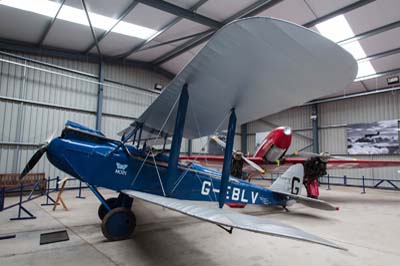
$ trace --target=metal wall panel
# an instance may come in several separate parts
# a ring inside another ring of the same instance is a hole
[[[98,64],[62,59],[18,54],[19,55],[79,71],[87,73],[87,76],[61,69],[43,65],[4,55],[0,55],[0,173],[12,173],[19,172],[37,149],[36,144],[42,143],[53,132],[60,133],[66,121],[71,120],[95,128],[98,88],[98,79],[92,75],[98,76]],[[106,77],[114,79],[119,83],[128,82],[126,86],[107,81],[104,87],[102,126],[107,136],[118,139],[117,133],[133,121],[133,117],[138,117],[153,100],[157,97],[156,93],[147,92],[142,89],[152,90],[155,83],[166,84],[167,79],[159,75],[146,70],[132,68],[128,66],[118,66],[112,65],[105,68]],[[45,172],[48,177],[65,176],[65,174],[53,167],[46,159],[42,159],[35,168],[33,172]],[[187,150],[187,145],[184,140],[182,148]],[[71,182],[69,186],[77,185],[78,183]],[[138,89],[132,88],[132,86],[141,87]]]
[[[105,65],[105,79],[116,81],[147,89],[153,89],[156,83],[166,86],[170,80],[165,77],[161,75],[147,70],[121,65]]]
[[[384,93],[325,103],[319,105],[319,120],[321,129],[319,130],[320,142],[320,150],[329,152],[333,154],[347,155],[347,140],[346,129],[347,125],[357,123],[365,123],[385,120],[400,119],[400,96],[399,92]],[[332,170],[328,172],[333,175],[360,177],[364,176],[370,178],[400,178],[397,167],[390,167],[388,168],[362,169],[346,170]],[[400,156],[396,155],[364,156],[356,155],[355,158],[376,160],[380,159],[387,160],[400,160]]]
[[[312,122],[310,118],[312,113],[311,106],[306,106],[300,107],[291,108],[287,110],[265,117],[261,119],[248,124],[248,149],[251,154],[255,152],[255,134],[259,132],[265,132],[270,131],[279,126],[287,126],[291,127],[294,131],[292,139],[292,143],[290,148],[288,154],[303,148],[311,144],[312,142],[312,132],[310,128],[312,127]]]
[[[0,73],[1,77],[0,90],[0,95],[2,96],[38,102],[42,102],[60,105],[87,110],[95,111],[97,104],[97,79],[75,74],[60,70],[55,70],[48,67],[0,55],[0,59],[8,60],[16,63],[11,63],[0,61]]]
[[[139,117],[153,101],[157,98],[158,94],[128,87],[111,83],[106,81],[104,88],[103,108],[103,112],[108,113],[124,116],[135,118]],[[118,129],[120,130],[124,128],[129,124],[125,124],[122,128]]]
[[[400,96],[399,92],[387,92],[389,93],[384,93],[360,97],[344,100],[325,103],[319,105],[320,115],[320,126],[327,126],[349,124],[356,123],[373,122],[383,120],[399,119],[400,111],[400,104],[399,106]]]
[[[319,111],[319,139],[320,151],[335,154],[348,156],[347,149],[346,128],[348,124],[370,122],[374,122],[383,120],[400,119],[400,96],[399,92],[384,93],[338,101],[323,103],[318,105]],[[291,126],[294,131],[291,148],[288,153],[292,152],[308,145],[312,143],[312,122],[310,118],[312,113],[311,106],[303,106],[289,109],[253,122],[248,124],[248,134],[247,141],[249,153],[254,153],[255,147],[255,133],[272,130],[275,126],[286,125]],[[348,170],[333,170],[328,172],[332,175],[345,175],[355,177],[381,178],[400,178],[399,169],[392,167],[390,168],[360,169]],[[353,156],[360,159],[369,159],[400,160],[400,155],[383,155],[379,156]]]

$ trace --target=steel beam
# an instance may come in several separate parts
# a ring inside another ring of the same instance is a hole
[[[208,40],[212,35],[212,33],[201,38],[191,40],[185,43],[171,51],[161,56],[153,61],[152,63],[156,65],[160,65],[174,58],[191,49]],[[259,1],[247,8],[241,11],[229,18],[223,22],[224,25],[236,19],[252,16],[264,11],[282,1],[273,0],[267,1],[263,1]],[[361,7],[376,0],[361,0],[356,2],[339,9],[326,15],[316,19],[303,25],[305,27],[311,27],[317,24],[341,14],[348,12]]]
[[[55,15],[51,20],[46,27],[45,31],[44,32],[40,38],[37,44],[37,46],[41,46],[46,38],[47,36],[47,35],[55,22],[65,2],[65,0],[61,0],[63,1],[61,2],[59,8],[56,13]]]
[[[193,48],[206,41],[208,41],[215,32],[212,32],[207,34],[197,37],[179,46],[173,50],[155,59],[152,64],[156,65],[160,65],[176,57]],[[233,20],[250,16],[261,12],[277,4],[283,0],[261,0],[253,4],[247,8],[238,12],[229,18],[222,22],[222,26],[233,21]]]
[[[36,45],[24,42],[5,39],[0,39],[0,49],[10,51],[27,53],[62,58],[70,60],[76,60],[88,63],[98,63],[101,61],[107,64],[120,64],[128,66],[136,67],[144,69],[153,71],[162,75],[170,79],[172,79],[175,75],[168,71],[159,67],[146,62],[131,60],[124,60],[113,58],[114,57],[103,56],[102,61],[98,54],[89,54],[85,55],[76,51],[57,48],[47,47],[37,47]]]
[[[307,23],[303,24],[303,26],[309,28],[314,26],[322,22],[330,19],[339,15],[344,14],[364,6],[373,2],[377,0],[360,0],[358,1],[343,7],[339,9],[329,13],[314,20]]]
[[[280,2],[284,1],[282,0],[258,0],[258,1],[254,3],[240,11],[235,14],[224,21],[225,24],[232,21],[236,19],[254,16],[272,7]]]
[[[100,35],[97,39],[97,43],[100,43],[123,19],[135,8],[138,3],[136,0],[133,0],[131,3],[122,13],[117,19],[114,25],[109,29]],[[95,41],[87,47],[84,53],[85,54],[86,54],[90,52],[92,48],[96,46],[96,42]]]
[[[146,46],[146,45],[165,32],[180,21],[183,19],[181,17],[177,17],[168,23],[164,26],[152,36],[151,37],[140,44],[134,47],[130,50],[116,57],[121,58],[125,58],[134,53],[140,50]],[[209,0],[200,0],[190,8],[189,7],[189,11],[193,11],[192,12],[196,10],[201,6]]]
[[[245,156],[247,153],[247,149],[248,151],[247,144],[247,137],[248,135],[247,124],[242,124],[241,127],[241,151]]]
[[[141,3],[146,5],[174,15],[183,18],[187,19],[200,24],[204,25],[208,27],[217,29],[223,26],[224,25],[220,22],[210,18],[202,15],[181,7],[165,1],[157,0],[137,0]]]
[[[366,92],[356,93],[344,96],[338,96],[324,99],[320,100],[317,100],[303,104],[302,106],[304,106],[316,104],[326,103],[330,102],[343,100],[350,99],[358,97],[373,95],[382,93],[398,91],[400,90],[400,86],[395,86],[397,87],[387,87],[371,91]],[[400,69],[397,70],[400,72]]]
[[[98,82],[99,80],[98,89],[97,101],[96,120],[96,130],[97,130],[101,131],[102,113],[103,102],[104,80],[104,63],[102,62],[100,62],[99,67],[99,71]]]
[[[209,33],[214,32],[214,30],[208,30],[201,32],[184,36],[179,38],[172,39],[168,41],[163,42],[152,45],[147,46],[137,50],[134,52],[132,53],[135,53],[162,46],[176,42],[188,39],[205,35]]]
[[[188,156],[191,156],[192,154],[192,148],[193,146],[192,139],[188,139],[188,148],[187,153],[188,151]]]
[[[205,35],[203,35],[196,37],[189,41],[179,46],[170,52],[166,53],[166,54],[161,56],[153,61],[152,64],[157,65],[161,65],[166,62],[176,57],[206,41],[210,39],[214,32],[212,32]]]
[[[312,126],[313,144],[313,152],[318,154],[319,152],[319,136],[318,125],[319,115],[318,108],[318,104],[313,104],[312,107]]]
[[[357,63],[362,63],[367,61],[371,61],[385,57],[392,55],[394,55],[400,53],[400,47],[394,49],[382,52],[367,56],[368,57],[362,58],[357,60]]]
[[[86,76],[86,77],[97,78],[97,75],[95,75],[85,72],[83,72],[71,69],[56,65],[41,61],[26,57],[10,53],[6,52],[0,51],[0,55],[2,55],[20,60],[25,60],[26,62],[30,62],[36,64],[60,70],[75,74]]]
[[[390,23],[380,27],[364,32],[352,37],[341,41],[336,44],[343,45],[344,45],[352,42],[361,40],[367,38],[371,37],[378,34],[394,29],[400,27],[400,21],[395,21],[397,22]]]
[[[89,114],[96,115],[96,111],[74,107],[62,105],[36,101],[17,98],[12,97],[0,96],[0,101],[5,101],[17,103],[22,103],[28,105],[44,107],[58,109],[69,111],[77,112],[81,113],[85,113]],[[129,116],[125,115],[115,114],[103,112],[102,115],[112,117],[125,119],[132,120],[136,120],[137,118],[138,117]]]
[[[98,54],[102,57],[102,55],[98,42],[96,35],[96,34],[92,25],[88,12],[85,2],[85,0],[81,0],[82,5],[86,15],[90,28],[93,39],[95,43]]]

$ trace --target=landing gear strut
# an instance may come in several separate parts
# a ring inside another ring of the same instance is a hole
[[[136,226],[136,217],[131,209],[133,201],[132,198],[122,193],[119,194],[118,198],[110,198],[106,200],[103,197],[99,192],[94,186],[88,184],[88,186],[92,191],[96,197],[100,200],[101,204],[99,207],[98,212],[99,217],[102,221],[101,227],[103,234],[108,240],[113,241],[123,240],[129,238],[132,234]]]
[[[104,236],[111,241],[116,241],[125,239],[129,238],[132,234],[136,226],[136,218],[131,208],[133,202],[132,198],[120,192],[118,198],[108,198],[105,202],[111,210],[109,210],[103,203],[99,208],[99,217],[103,216],[101,228]]]

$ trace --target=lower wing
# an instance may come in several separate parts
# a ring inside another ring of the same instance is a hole
[[[170,209],[195,218],[215,224],[223,226],[245,230],[270,235],[295,239],[316,243],[340,249],[344,249],[334,243],[313,235],[291,226],[278,222],[267,219],[252,216],[239,213],[228,210],[210,206],[204,206],[197,204],[192,201],[181,200],[132,190],[123,190],[122,193],[134,198],[136,198]]]

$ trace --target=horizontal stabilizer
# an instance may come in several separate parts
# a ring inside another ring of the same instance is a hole
[[[312,208],[314,208],[331,211],[339,210],[339,208],[334,206],[327,202],[320,200],[300,195],[297,195],[289,193],[273,190],[272,189],[273,192],[278,194],[287,196],[293,199],[297,202]]]
[[[123,190],[122,193],[130,196],[136,198],[173,210],[192,217],[219,225],[260,233],[276,236],[284,237],[306,241],[320,244],[340,249],[344,249],[336,244],[313,235],[291,226],[286,225],[282,223],[260,217],[256,217],[235,212],[225,209],[220,209],[216,206],[203,206],[191,201],[182,200],[141,192],[130,190]]]

